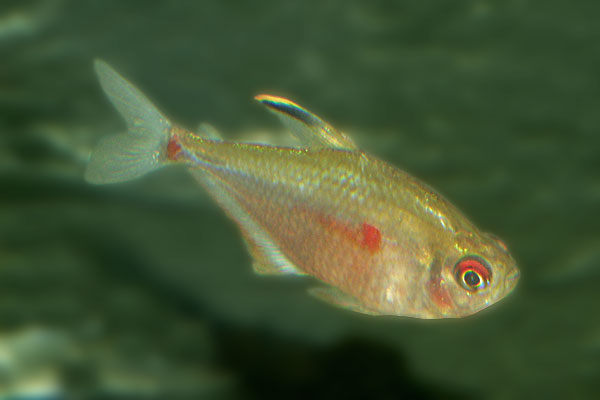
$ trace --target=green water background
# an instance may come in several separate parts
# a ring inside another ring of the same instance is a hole
[[[65,392],[86,398],[103,394],[108,396],[246,398],[348,397],[395,398],[597,398],[600,394],[600,112],[600,3],[593,1],[334,1],[178,2],[49,0],[45,1],[2,1],[0,15],[0,348],[19,354],[14,344],[34,331],[28,362],[12,360],[0,368],[0,392],[7,394],[39,367],[55,371]],[[236,228],[182,169],[166,169],[129,184],[94,187],[81,178],[90,149],[102,136],[123,130],[125,125],[100,90],[91,66],[96,56],[106,60],[153,99],[164,114],[192,129],[201,121],[210,122],[228,137],[262,129],[279,131],[278,124],[251,99],[262,91],[291,97],[353,135],[361,147],[423,179],[446,196],[482,228],[504,238],[521,268],[521,279],[515,294],[476,316],[460,320],[426,321],[387,317],[373,318],[329,307],[304,294],[311,280],[256,276]]]

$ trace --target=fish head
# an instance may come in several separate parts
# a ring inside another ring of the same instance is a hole
[[[503,242],[492,234],[468,232],[470,233],[457,233],[449,250],[432,262],[438,266],[430,268],[430,276],[427,286],[427,292],[430,298],[430,303],[435,314],[443,318],[457,318],[473,314],[497,302],[508,295],[515,287],[519,279],[519,270],[516,263]]]

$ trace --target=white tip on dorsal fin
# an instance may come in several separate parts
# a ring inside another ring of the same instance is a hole
[[[330,147],[351,150],[357,150],[356,144],[346,135],[338,131],[319,117],[295,103],[285,98],[270,95],[263,94],[255,96],[255,99],[265,105],[268,109],[276,114],[279,118],[301,143],[309,148]]]

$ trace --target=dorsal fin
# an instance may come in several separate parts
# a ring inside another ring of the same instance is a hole
[[[311,148],[331,147],[349,150],[358,150],[356,144],[346,135],[338,131],[319,117],[295,103],[285,98],[270,95],[263,94],[255,96],[255,99],[260,102],[273,112],[304,146]]]

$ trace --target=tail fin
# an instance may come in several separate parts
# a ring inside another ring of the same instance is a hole
[[[171,126],[169,122],[144,95],[102,60],[95,60],[94,66],[101,85],[110,100],[126,121],[129,131],[124,134],[114,135],[101,140],[91,157],[85,173],[85,178],[88,182],[97,184],[121,182],[139,177],[160,167],[164,159]]]

